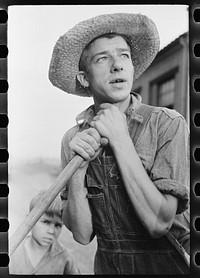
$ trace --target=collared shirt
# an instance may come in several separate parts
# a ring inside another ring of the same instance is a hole
[[[140,134],[135,145],[135,148],[139,156],[146,171],[158,190],[164,194],[171,194],[179,199],[177,214],[178,214],[184,211],[188,208],[189,198],[189,132],[188,127],[183,116],[176,111],[162,107],[155,107]],[[76,117],[77,125],[70,129],[63,137],[61,149],[61,157],[62,167],[64,168],[72,158],[68,147],[69,143],[76,133],[81,131],[89,127],[89,124],[95,115],[94,106],[91,106]],[[143,118],[140,112],[141,103],[135,94],[131,94],[132,101],[125,112],[130,135],[131,137],[131,130],[134,124],[143,124]],[[63,198],[67,198],[67,189],[63,191],[61,195]]]
[[[137,109],[140,105],[141,100],[141,96],[140,95],[135,93],[131,93],[131,99],[130,104],[126,110],[125,113],[129,122],[133,119],[142,123],[143,119],[143,117],[137,113],[136,114]],[[96,115],[94,105],[92,105],[80,113],[76,118],[76,123],[80,126],[87,128],[95,115]],[[127,124],[129,125],[128,121]]]
[[[49,251],[45,253],[41,260],[36,267],[33,267],[30,261],[26,250],[25,245],[26,240],[28,240],[30,236],[28,236],[21,244],[16,250],[13,254],[10,259],[9,269],[9,273],[12,274],[42,275],[44,274],[48,275],[57,274],[63,275],[64,274],[80,274],[80,272],[71,253],[56,240],[52,245]]]

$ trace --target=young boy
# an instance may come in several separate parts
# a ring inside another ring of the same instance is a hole
[[[10,259],[10,264],[9,266],[10,274],[28,274],[32,275],[53,274],[81,274],[72,256],[67,249],[58,242],[58,238],[61,232],[62,226],[63,225],[62,218],[62,206],[61,202],[60,197],[57,196],[48,209],[44,213],[32,229],[31,234],[27,237],[13,254]],[[30,212],[41,197],[46,191],[41,191],[31,200],[30,207]]]

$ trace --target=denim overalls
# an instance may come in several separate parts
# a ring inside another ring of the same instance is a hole
[[[94,160],[89,163],[86,176],[86,184],[88,191],[87,196],[92,214],[94,231],[97,238],[98,246],[97,252],[95,258],[95,264],[94,268],[95,274],[185,274],[189,272],[189,268],[172,243],[164,236],[158,239],[153,239],[147,232],[139,220],[131,204],[127,194],[114,157],[111,149],[108,148]],[[188,135],[188,131],[182,116],[171,110],[169,111],[163,108],[162,110],[156,108],[149,121],[144,120],[146,116],[139,100],[132,94],[132,102],[126,112],[128,129],[131,137],[145,169],[157,188],[164,194],[171,194],[175,196],[179,199],[178,216],[184,210],[187,204],[189,194],[186,185],[188,167],[187,162],[186,146]],[[63,168],[70,161],[68,145],[71,139],[78,132],[85,129],[95,115],[93,105],[76,117],[77,125],[66,133],[62,141],[61,155]],[[176,237],[183,238],[188,235],[188,231],[179,226],[173,224],[171,230]],[[160,148],[159,157],[155,158],[160,143],[163,148]],[[141,124],[145,126],[143,133],[138,131]],[[182,151],[177,153],[177,143],[181,147]],[[67,185],[66,189],[63,193],[63,197],[67,198]],[[158,132],[159,130],[161,139],[158,141]],[[135,138],[139,137],[138,144]],[[177,168],[181,161],[181,167]],[[171,144],[164,144],[169,141]],[[164,131],[168,128],[168,132]]]
[[[88,195],[87,196],[92,212],[95,233],[97,237],[98,248],[96,252],[94,270],[95,274],[174,274],[187,273],[188,269],[180,256],[165,236],[158,239],[153,239],[147,232],[139,220],[131,204],[122,181],[115,159],[110,149],[111,155],[105,156],[99,156],[90,163],[86,176],[87,180]]]

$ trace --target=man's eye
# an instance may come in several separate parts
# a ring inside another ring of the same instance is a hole
[[[106,56],[104,56],[99,58],[98,57],[97,62],[99,62],[106,61],[108,57]]]
[[[123,58],[130,58],[130,55],[127,53],[123,53],[121,54]]]

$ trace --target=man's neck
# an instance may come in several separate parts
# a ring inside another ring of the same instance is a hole
[[[112,104],[119,108],[120,111],[124,113],[129,106],[131,101],[131,95],[129,95],[129,97],[123,101],[122,102],[114,103],[110,103]],[[100,111],[100,106],[103,102],[101,103],[97,102],[96,103],[94,99],[95,113],[98,113],[99,109]]]

